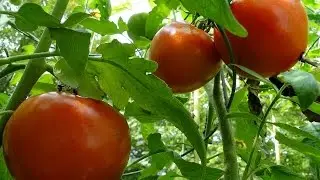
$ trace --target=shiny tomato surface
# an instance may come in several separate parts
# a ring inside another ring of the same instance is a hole
[[[216,75],[220,68],[221,62],[220,58],[215,48],[213,40],[207,33],[189,24],[181,22],[174,22],[161,28],[157,33],[152,41],[149,53],[149,58],[157,62],[159,67],[155,73],[160,79],[164,80],[173,91],[175,93],[187,93],[200,88]]]
[[[240,23],[245,27],[248,32],[248,36],[245,38],[238,37],[229,33],[228,34],[236,59],[236,64],[246,67],[256,72],[265,77],[273,76],[290,69],[296,64],[300,56],[305,50],[307,46],[308,32],[308,21],[306,12],[300,0],[233,0],[231,6],[232,12]],[[214,38],[216,47],[222,58],[226,64],[230,63],[229,54],[227,48],[219,31],[215,28]],[[242,75],[246,74],[242,72],[240,72]]]
[[[107,180],[119,180],[123,172],[128,160],[130,149],[130,138],[128,126],[124,117],[109,105],[101,101],[81,97],[69,94],[52,92],[36,96],[30,97],[21,104],[11,117],[6,126],[3,139],[5,160],[10,171],[16,180]]]

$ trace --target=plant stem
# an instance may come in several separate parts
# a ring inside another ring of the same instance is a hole
[[[9,65],[0,72],[0,79],[14,72],[25,68],[26,66],[23,64],[11,64]]]
[[[212,126],[213,122],[214,110],[214,105],[213,101],[209,100],[209,105],[207,118],[206,122],[205,137],[209,136]],[[207,140],[206,138],[204,142],[205,142],[206,149],[207,149],[209,141],[209,137]],[[211,100],[212,98],[213,95],[211,94],[210,96],[208,93],[208,96]]]
[[[8,11],[4,11],[0,10],[0,14],[12,16],[16,16],[16,13],[14,12]]]
[[[160,151],[153,153],[149,153],[142,156],[136,160],[126,167],[127,170],[130,166],[131,167],[136,164],[145,159],[154,155],[159,154],[164,152],[166,151]]]
[[[267,118],[271,110],[277,101],[281,96],[282,92],[287,86],[288,85],[283,85],[279,91],[278,92],[276,96],[271,103],[268,108],[264,116],[263,117],[258,130],[255,137],[250,154],[245,170],[243,174],[242,180],[245,180],[250,177],[247,175],[250,174],[250,168],[253,157],[257,144],[259,136],[263,128],[267,121]]]
[[[60,54],[56,52],[38,52],[40,53],[36,53],[27,55],[21,55],[13,56],[5,58],[1,58],[0,61],[0,66],[13,63],[19,61],[30,59],[31,60],[33,59],[39,61],[43,61],[43,58],[47,57],[60,56]]]
[[[222,152],[220,153],[218,153],[208,158],[207,157],[207,161],[209,161],[223,154]]]
[[[223,28],[218,25],[217,26],[222,36],[227,47],[229,56],[230,56],[230,60],[231,64],[235,64],[236,61],[235,58],[231,44],[227,36],[226,32]],[[232,78],[233,82],[232,87],[232,89],[229,100],[227,104],[227,110],[228,112],[232,104],[233,99],[235,94],[237,83],[237,79],[236,68],[233,66],[229,67],[231,68],[233,73]]]
[[[224,72],[225,71],[221,70],[221,77],[222,83],[223,95],[226,107],[228,106],[228,95],[227,92],[228,94],[227,90],[228,92],[227,88],[225,74],[224,76]]]
[[[6,111],[0,111],[0,115],[9,114],[11,115],[14,111],[8,110]]]
[[[315,67],[319,67],[319,64],[316,62],[314,62],[308,59],[303,57],[303,58],[300,59],[301,62],[311,65]]]
[[[208,135],[208,136],[205,137],[204,141],[206,141],[215,133],[218,128],[216,127],[214,128],[213,129]],[[196,149],[192,148],[182,154],[179,156],[183,157],[189,154],[195,150]]]
[[[214,86],[213,93],[215,108],[218,115],[219,122],[220,126],[220,130],[222,138],[224,156],[225,160],[225,170],[224,179],[227,180],[238,180],[239,178],[238,165],[237,159],[236,148],[233,136],[232,128],[230,122],[228,118],[226,118],[227,112],[223,99],[223,95],[221,86],[220,82],[221,80],[221,76],[220,71],[216,76],[214,82]]]
[[[9,100],[7,106],[6,104],[5,110],[15,110],[20,104],[27,97],[30,92],[32,88],[40,77],[45,71],[46,65],[45,61],[42,57],[41,59],[29,61],[22,77],[15,90]],[[43,52],[48,50],[51,44],[51,40],[49,30],[45,29],[41,37],[38,45],[35,51],[36,53]],[[55,18],[61,19],[64,13],[69,2],[69,0],[57,0],[54,8],[52,14]],[[1,135],[7,122],[11,115],[3,115],[0,120],[0,131]],[[0,145],[2,145],[2,138],[0,138],[1,142]],[[0,14],[2,13],[4,12],[0,12]]]

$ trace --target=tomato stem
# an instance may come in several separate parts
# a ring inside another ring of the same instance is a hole
[[[0,115],[10,114],[10,115],[14,112],[10,110],[6,110],[8,111],[2,111],[1,110]]]
[[[15,90],[11,96],[4,110],[15,110],[19,106],[21,102],[25,100],[28,95],[33,87],[40,77],[46,70],[46,64],[44,59],[42,58],[35,60],[31,60],[29,61],[22,77],[17,86]],[[38,45],[35,51],[37,53],[41,52],[48,51],[51,44],[51,40],[49,30],[45,29],[42,35]],[[55,6],[53,10],[52,15],[59,19],[61,19],[64,13],[69,2],[69,0],[57,0]],[[10,117],[10,114],[6,114],[1,117],[0,122],[0,129],[2,135],[5,127],[6,123]],[[0,138],[0,145],[2,145],[2,138]],[[1,11],[0,14],[5,12]],[[14,58],[13,56],[9,58]]]
[[[211,82],[206,85],[205,84],[205,89],[208,97],[209,103],[208,111],[207,114],[205,127],[205,131],[204,133],[205,137],[208,137],[212,129],[213,122],[214,116],[214,107],[213,90],[213,82],[212,84]],[[206,148],[208,147],[209,142],[209,138],[208,138],[204,140]]]
[[[225,170],[224,179],[227,180],[238,180],[239,178],[238,165],[237,159],[236,148],[232,130],[232,127],[228,118],[226,118],[227,112],[227,110],[223,100],[223,97],[222,90],[220,82],[221,82],[221,73],[219,72],[216,76],[214,80],[214,84],[213,95],[215,108],[218,115],[219,122],[220,126],[220,130],[222,138],[223,148],[225,163]]]
[[[0,66],[7,64],[9,64],[20,61],[30,59],[30,60],[34,59],[36,60],[43,61],[42,57],[43,58],[48,57],[60,56],[60,54],[56,52],[38,52],[40,53],[36,53],[27,55],[20,55],[14,56],[3,58],[0,59]]]
[[[219,30],[220,31],[228,50],[228,52],[230,59],[231,64],[232,64],[230,68],[231,68],[233,73],[232,76],[233,83],[232,85],[232,89],[229,100],[227,104],[227,111],[229,111],[231,107],[232,103],[235,93],[237,85],[237,79],[236,68],[232,65],[236,62],[232,47],[232,46],[227,36],[226,32],[221,26],[217,25],[217,26]]]
[[[11,64],[9,65],[0,72],[0,79],[14,72],[25,68],[26,66],[23,64]]]
[[[253,142],[252,149],[250,153],[250,154],[245,170],[242,177],[242,180],[245,180],[249,178],[248,174],[250,174],[250,168],[253,157],[257,144],[259,136],[263,128],[267,121],[267,118],[270,112],[277,101],[280,98],[283,91],[287,86],[288,85],[283,85],[279,91],[278,91],[276,96],[271,103],[266,111],[265,115],[264,115],[260,124],[254,140]]]

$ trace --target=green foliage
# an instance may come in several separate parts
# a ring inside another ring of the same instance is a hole
[[[10,3],[14,5],[19,6],[22,2],[22,0],[10,0]]]
[[[0,15],[0,23],[5,22],[0,28],[0,58],[7,56],[2,49],[8,50],[10,56],[33,54],[43,28],[47,27],[53,40],[50,51],[56,51],[60,56],[47,58],[47,72],[40,77],[28,95],[32,96],[51,91],[56,91],[58,83],[77,90],[79,95],[107,101],[127,117],[130,128],[132,140],[132,149],[128,166],[124,173],[123,179],[148,179],[167,180],[176,179],[207,180],[223,178],[224,161],[220,135],[214,131],[206,150],[203,140],[207,123],[209,101],[213,103],[212,95],[212,81],[207,84],[206,91],[202,88],[198,90],[200,94],[200,104],[197,108],[193,103],[193,93],[175,95],[167,85],[153,74],[159,66],[155,62],[146,59],[150,42],[159,29],[171,21],[184,19],[188,23],[194,20],[195,24],[208,18],[237,36],[245,37],[247,32],[232,14],[228,2],[224,0],[154,0],[150,5],[150,11],[140,10],[134,13],[127,9],[137,7],[130,0],[114,6],[110,0],[91,0],[87,5],[85,1],[70,1],[63,23],[50,15],[55,1],[50,0],[45,2],[39,1],[28,1],[19,8],[17,12],[13,12],[14,7],[8,3],[0,6],[6,14],[15,19],[15,24],[6,23]],[[253,177],[267,180],[286,179],[320,179],[320,143],[319,122],[313,122],[305,115],[307,111],[317,118],[320,114],[319,95],[319,69],[306,64],[298,63],[291,72],[282,73],[279,79],[295,92],[290,95],[283,93],[281,97],[274,105],[270,113],[264,114],[281,87],[244,67],[236,66],[254,76],[260,83],[254,87],[242,78],[238,78],[236,93],[226,118],[231,120],[239,157],[240,173],[242,175],[253,147],[254,139],[264,115],[267,121],[257,139],[257,149],[253,156],[249,173]],[[4,108],[21,78],[28,60],[13,63],[0,69],[0,74],[6,72],[0,79],[0,107]],[[319,32],[320,28],[319,3],[312,0],[302,1],[307,6],[310,27],[308,49],[305,57],[312,61],[320,57]],[[233,81],[228,67],[222,69],[226,76],[224,88],[227,102]],[[0,179],[12,179],[1,156],[0,167]],[[263,106],[261,114],[257,115],[250,111],[253,104]],[[260,100],[251,105],[248,97],[252,92]],[[194,122],[195,111],[200,112],[200,122]],[[92,12],[98,12],[102,16],[98,19]],[[214,121],[212,130],[216,131],[217,121]],[[131,16],[125,16],[129,12]],[[8,68],[11,72],[7,74]]]
[[[318,83],[316,79],[310,73],[299,71],[292,71],[290,72],[282,74],[284,75],[284,81],[291,85],[295,91],[298,97],[301,108],[304,109],[308,108],[317,98],[320,94],[320,88]]]
[[[239,23],[233,15],[229,6],[229,5],[226,0],[200,0],[196,1],[190,0],[181,0],[182,4],[190,11],[194,13],[194,12],[198,12],[201,15],[207,18],[213,19],[216,23],[224,27],[229,31],[232,33],[241,37],[245,37],[248,35],[246,31],[243,26]]]
[[[19,10],[15,16],[16,20],[15,22],[17,26],[17,27],[23,31],[33,31],[37,29],[39,25],[40,26],[53,27],[51,28],[57,27],[61,26],[60,25],[59,21],[54,17],[44,11],[41,6],[31,3],[26,3],[21,6]]]

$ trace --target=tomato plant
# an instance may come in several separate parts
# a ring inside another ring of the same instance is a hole
[[[175,93],[184,93],[192,91],[203,86],[216,75],[219,70],[220,70],[221,62],[220,58],[214,46],[214,43],[211,37],[203,31],[189,24],[178,22],[174,22],[165,26],[159,30],[153,39],[150,47],[149,58],[157,62],[158,66],[157,70],[155,74],[165,81],[172,89]]]
[[[237,64],[248,68],[256,72],[265,77],[269,77],[277,75],[288,70],[296,64],[302,54],[306,51],[308,38],[308,23],[306,11],[300,0],[289,1],[285,0],[278,1],[276,0],[271,1],[267,0],[255,1],[257,0],[234,0],[231,5],[231,9],[234,15],[241,24],[245,27],[248,32],[248,36],[244,38],[233,35],[229,33],[227,34],[233,49],[235,57],[235,64]],[[215,36],[216,47],[225,63],[230,64],[230,57],[226,46],[220,33],[216,28],[214,38]]]
[[[9,170],[15,179],[84,179],[119,179],[127,163],[131,146],[128,126],[124,117],[110,106],[103,102],[69,94],[52,92],[28,98],[19,106],[8,122],[4,132],[3,140],[4,156]]]
[[[320,88],[319,84],[320,30],[319,2],[308,0],[193,0],[92,0],[88,1],[70,0],[0,0],[0,135],[0,180],[47,179],[175,180],[179,179],[202,180],[247,180],[252,179],[275,180],[310,179],[319,180],[320,128]]]

